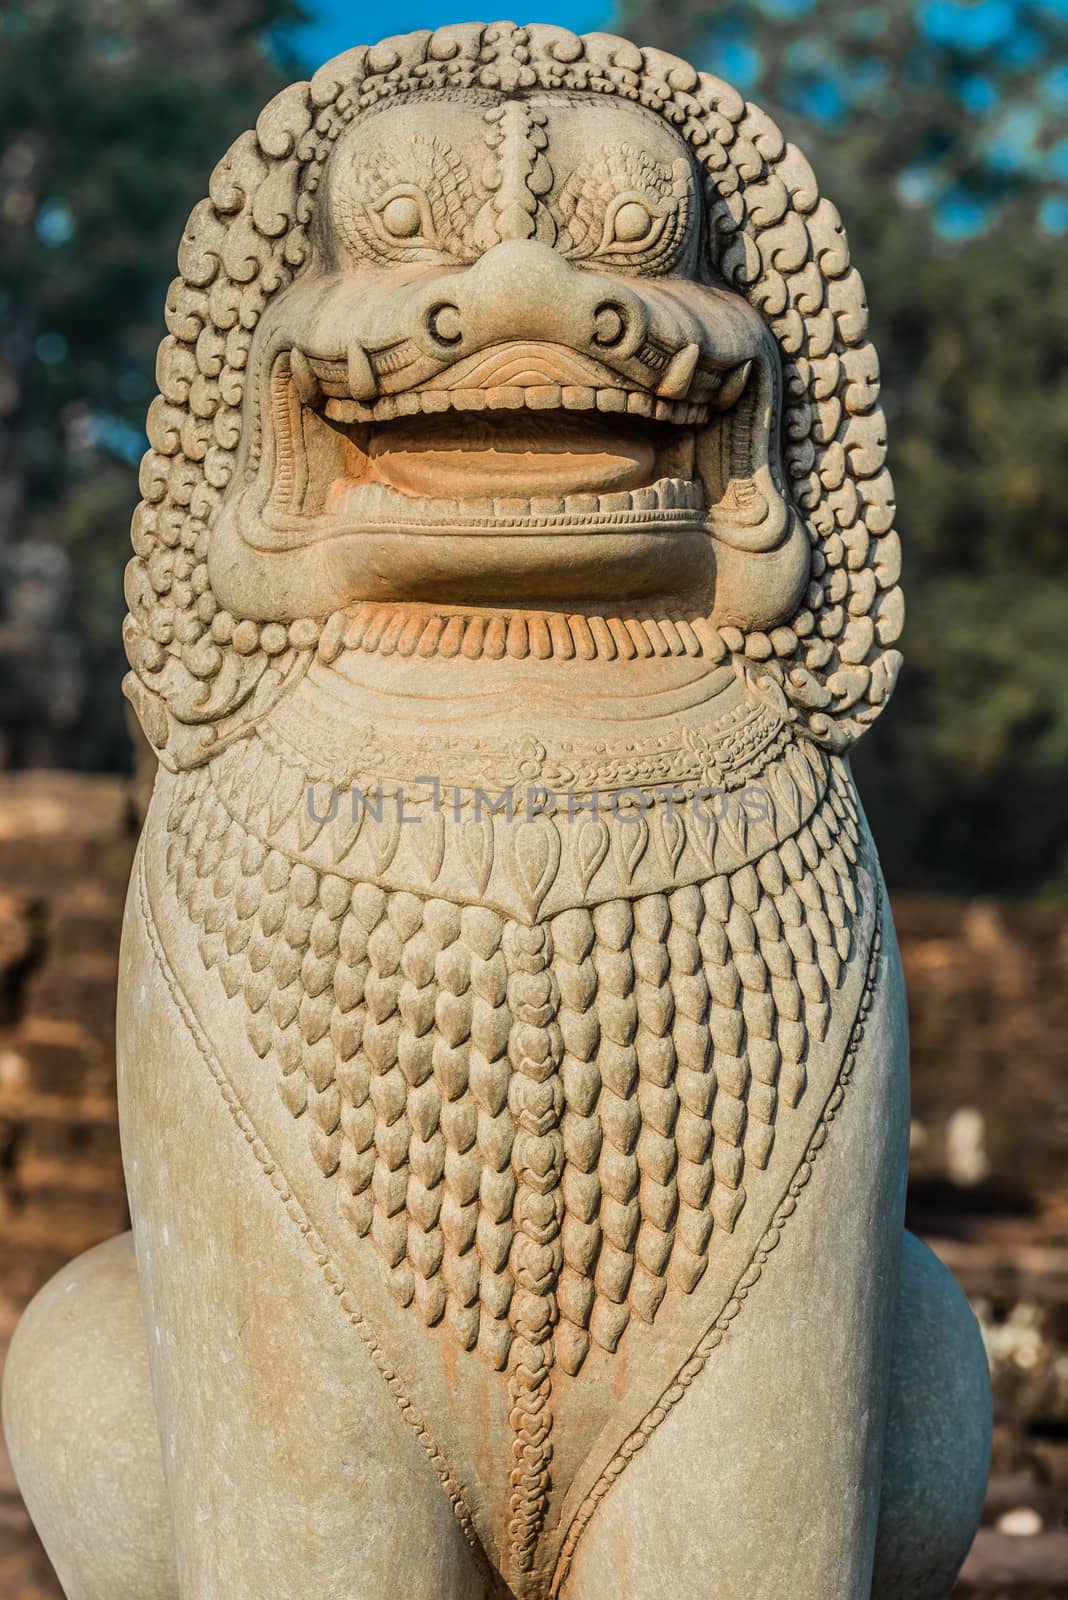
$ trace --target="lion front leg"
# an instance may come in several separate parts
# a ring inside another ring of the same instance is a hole
[[[20,1320],[7,1360],[4,1381],[4,1425],[19,1487],[68,1600],[178,1600],[174,1544],[150,1381],[148,1352],[131,1237],[125,1234],[92,1249],[62,1269],[37,1295]]]
[[[980,1519],[989,1468],[991,1444],[991,1399],[988,1363],[975,1317],[950,1273],[924,1244],[906,1232],[895,1341],[872,1600],[945,1600],[968,1551]]]

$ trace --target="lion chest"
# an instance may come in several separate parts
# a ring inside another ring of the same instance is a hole
[[[179,781],[170,810],[168,864],[206,964],[245,1006],[247,1035],[308,1143],[345,1222],[378,1256],[394,1298],[430,1327],[445,1323],[460,1346],[505,1370],[518,1343],[541,1350],[551,1338],[553,1363],[577,1373],[592,1346],[615,1352],[632,1319],[652,1324],[670,1285],[690,1294],[747,1203],[747,1175],[769,1167],[780,1121],[797,1113],[805,1098],[810,1050],[824,1038],[832,999],[851,953],[858,829],[846,784],[831,781],[800,830],[736,870],[648,893],[620,894],[527,921],[496,908],[341,875],[273,847],[237,817],[215,774],[204,772]]]

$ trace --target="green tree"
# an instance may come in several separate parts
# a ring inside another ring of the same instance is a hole
[[[0,762],[117,766],[128,760],[121,696],[121,584],[156,345],[162,332],[162,306],[183,224],[221,153],[293,72],[266,52],[272,30],[300,19],[292,0],[7,0],[0,18],[0,607]]]
[[[891,883],[953,891],[1019,894],[1068,892],[1063,798],[1068,782],[1068,539],[1068,256],[1062,231],[1068,230],[1068,143],[1062,135],[1068,97],[1068,7],[1063,0],[890,0],[877,8],[851,8],[835,0],[738,0],[714,9],[696,0],[672,8],[631,0],[623,21],[630,36],[684,53],[765,103],[812,160],[823,188],[840,206],[868,290],[873,336],[879,350],[906,565],[909,617],[904,644],[906,666],[890,714],[858,749],[857,768]]]

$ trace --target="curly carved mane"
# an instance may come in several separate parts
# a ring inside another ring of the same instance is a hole
[[[277,96],[219,164],[184,233],[157,366],[160,393],[151,407],[127,581],[128,694],[161,761],[173,770],[199,765],[242,734],[307,667],[321,641],[340,635],[327,617],[302,618],[287,625],[242,618],[222,609],[211,590],[206,561],[212,523],[236,463],[246,369],[254,330],[270,299],[299,273],[307,258],[320,178],[335,141],[360,111],[410,91],[563,89],[621,96],[664,116],[690,145],[706,176],[711,242],[717,270],[762,316],[778,343],[783,365],[782,453],[790,494],[812,543],[811,583],[794,618],[767,634],[722,627],[725,644],[775,676],[807,735],[829,749],[844,750],[874,720],[891,693],[901,657],[893,647],[904,621],[892,483],[885,465],[885,425],[878,403],[878,360],[868,339],[866,299],[834,204],[820,196],[810,166],[765,113],[725,83],[668,54],[602,33],[580,37],[557,27],[466,24],[410,34],[346,52]]]

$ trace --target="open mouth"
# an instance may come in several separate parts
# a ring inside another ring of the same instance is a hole
[[[344,531],[513,533],[580,530],[588,536],[624,528],[693,526],[701,520],[706,497],[694,464],[696,432],[708,423],[713,401],[666,397],[623,385],[618,373],[588,357],[556,346],[512,345],[481,352],[414,390],[356,400],[350,363],[310,359],[297,348],[277,354],[269,379],[277,457],[262,515],[283,546]],[[744,385],[749,363],[742,368],[707,376],[704,389],[715,388],[716,410],[732,403]]]
[[[668,438],[624,415],[615,420],[597,413],[588,418],[519,409],[470,414],[456,411],[366,426],[362,447],[367,457],[367,474],[360,483],[336,482],[327,494],[327,510],[346,519],[374,522],[385,516],[441,525],[455,519],[511,526],[611,514],[684,512],[702,509],[702,490],[692,474],[693,436],[676,428]]]
[[[701,360],[697,344],[641,356],[646,382],[563,345],[513,340],[434,367],[405,355],[404,344],[370,352],[354,344],[346,359],[316,357],[290,341],[275,344],[263,370],[243,487],[223,505],[211,556],[215,592],[274,616],[280,603],[308,616],[343,597],[501,603],[520,597],[543,604],[685,594],[694,603],[709,604],[713,579],[709,531],[723,492],[716,479],[732,461],[723,420],[745,444],[752,432],[755,358],[720,366]]]

